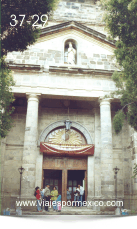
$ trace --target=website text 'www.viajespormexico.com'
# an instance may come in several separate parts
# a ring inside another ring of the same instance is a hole
[[[105,206],[110,207],[108,206],[113,207],[122,207],[123,205],[123,201],[83,201],[82,204],[83,208],[84,206],[87,207],[100,206],[100,207],[104,206],[105,208]],[[47,206],[51,208],[52,206],[56,205],[56,203],[51,201],[25,201],[21,200],[23,201],[16,201],[16,206],[37,206],[38,203],[39,205],[40,206]],[[81,206],[81,202],[79,201],[60,201],[59,200],[58,205],[62,206],[62,208],[66,206],[68,207],[71,206]]]

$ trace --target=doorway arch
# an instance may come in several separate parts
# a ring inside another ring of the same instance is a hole
[[[62,121],[58,121],[51,124],[44,129],[41,133],[38,141],[38,145],[40,145],[40,142],[44,142],[46,138],[50,132],[57,128],[61,128],[64,127],[65,129],[65,120],[60,120]],[[91,137],[89,132],[88,131],[84,126],[77,122],[71,121],[72,123],[71,122],[71,127],[76,129],[77,130],[85,137],[87,144],[93,144],[93,141]]]

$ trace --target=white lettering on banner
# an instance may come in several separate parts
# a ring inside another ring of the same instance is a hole
[[[99,206],[103,206],[103,201],[99,201]]]
[[[83,206],[106,206],[110,207],[111,206],[120,206],[118,207],[122,206],[123,208],[123,201],[84,201],[82,202]],[[80,201],[71,201],[73,202],[69,201],[64,201],[54,202],[56,201],[51,202],[51,200],[49,201],[42,201],[38,202],[39,205],[42,206],[47,206],[51,208],[52,206],[56,206],[57,203],[59,205],[57,206],[62,206],[62,208],[66,206],[80,206]],[[16,201],[16,206],[37,206],[37,202],[38,201]]]
[[[66,206],[66,201],[62,201],[62,207]],[[64,204],[65,204],[65,205],[64,206]]]
[[[85,201],[83,201],[83,206],[87,206],[87,202]]]
[[[92,206],[92,201],[88,201],[88,206]]]

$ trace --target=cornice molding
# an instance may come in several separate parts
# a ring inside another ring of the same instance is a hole
[[[52,72],[57,72],[68,73],[83,74],[90,74],[109,75],[111,76],[113,74],[114,70],[110,70],[94,69],[85,68],[70,66],[72,67],[68,66],[49,66],[49,73]]]
[[[9,68],[15,71],[17,70],[18,72],[19,70],[23,73],[31,71],[32,73],[32,70],[36,72],[39,72],[44,73],[42,72],[51,73],[56,73],[56,72],[72,74],[72,73],[77,74],[91,74],[106,75],[111,76],[113,74],[114,70],[108,70],[98,69],[82,68],[78,66],[65,66],[67,65],[61,66],[49,66],[49,68],[47,69],[45,69],[39,65],[35,66],[36,65],[20,64],[9,64]]]

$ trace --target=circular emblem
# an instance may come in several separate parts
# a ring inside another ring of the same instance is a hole
[[[71,129],[67,131],[64,129],[58,129],[53,131],[48,135],[47,140],[47,142],[57,144],[66,144],[77,145],[86,144],[84,137],[78,132],[76,130],[72,129]]]

